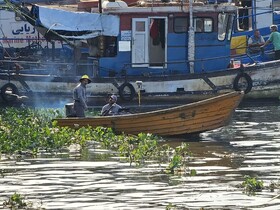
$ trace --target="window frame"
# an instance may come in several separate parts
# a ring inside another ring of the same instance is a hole
[[[215,21],[214,21],[213,17],[200,17],[198,16],[193,18],[194,25],[194,29],[195,33],[212,33],[214,30],[214,25]],[[189,17],[185,17],[181,16],[183,17],[174,17],[173,24],[173,29],[174,33],[180,34],[181,33],[187,33],[189,29],[190,24]],[[176,21],[180,19],[184,19],[186,22],[186,23],[185,27],[183,26],[180,28],[187,28],[184,30],[176,30],[178,29],[176,28],[181,26],[176,26]],[[197,27],[196,25],[197,21],[195,20],[201,20],[203,23],[203,31],[197,31]],[[204,29],[208,27],[204,27],[208,24],[206,24],[207,21],[211,21],[211,31],[207,31]]]

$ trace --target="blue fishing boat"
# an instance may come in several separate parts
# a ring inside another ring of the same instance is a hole
[[[103,104],[107,95],[114,93],[119,95],[123,103],[127,101],[131,104],[140,104],[164,102],[169,101],[176,103],[189,100],[194,101],[234,90],[245,90],[246,97],[257,98],[278,98],[280,75],[277,74],[280,62],[276,61],[261,63],[256,62],[243,65],[241,60],[232,61],[231,48],[232,35],[238,13],[238,7],[232,3],[206,4],[199,2],[179,2],[143,1],[130,7],[124,1],[104,1],[99,8],[92,8],[90,12],[70,11],[68,7],[50,5],[46,6],[33,5],[29,6],[10,2],[6,0],[7,5],[17,13],[22,15],[32,25],[48,40],[60,41],[69,46],[73,51],[72,63],[66,62],[56,57],[52,60],[29,63],[21,61],[2,60],[6,68],[2,68],[0,75],[1,94],[4,101],[9,102],[16,100],[15,95],[20,95],[44,97],[60,97],[64,96],[71,98],[72,91],[82,74],[87,74],[91,77],[93,82],[88,87],[89,104],[96,105],[101,100]]]

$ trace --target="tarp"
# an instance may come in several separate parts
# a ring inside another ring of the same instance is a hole
[[[40,6],[37,5],[32,8],[31,12],[34,17],[36,17],[36,25],[45,27],[47,30],[51,30],[55,31],[63,37],[73,39],[87,39],[96,37],[100,35],[111,36],[118,36],[119,32],[120,21],[118,16],[97,13],[79,12],[74,12],[56,9]]]
[[[244,54],[246,53],[247,45],[247,36],[245,35],[242,36],[232,37],[231,42],[231,54],[233,55],[240,54]]]

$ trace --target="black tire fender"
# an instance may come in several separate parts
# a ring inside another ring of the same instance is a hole
[[[8,83],[3,86],[2,85],[1,91],[1,95],[4,101],[9,102],[13,102],[17,100],[17,97],[14,96],[19,94],[18,88],[12,83]],[[8,90],[11,94],[15,94],[13,95],[11,95],[6,93]]]
[[[253,86],[253,83],[251,78],[247,73],[241,72],[243,73],[239,73],[235,78],[233,82],[233,87],[235,91],[240,91],[242,90],[239,85],[239,83],[241,79],[242,78],[246,80],[247,85],[245,90],[243,90],[245,94],[249,93],[251,90]]]
[[[119,88],[119,94],[121,99],[125,101],[130,101],[135,97],[136,93],[136,92],[132,84],[127,82],[123,83]],[[128,90],[130,91],[125,91]]]

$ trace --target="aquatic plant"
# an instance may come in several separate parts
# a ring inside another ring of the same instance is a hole
[[[26,199],[20,194],[16,193],[14,193],[8,200],[4,201],[3,206],[5,207],[9,207],[11,209],[18,209],[23,208],[30,207],[32,206],[32,202],[28,202],[24,200]]]
[[[75,131],[71,129],[67,128],[56,128],[55,123],[50,120],[56,117],[62,116],[60,110],[44,110],[25,108],[20,109],[12,108],[7,108],[0,111],[1,116],[0,121],[1,125],[0,130],[0,153],[4,153],[9,155],[14,154],[22,154],[27,152],[34,156],[41,150],[52,151],[56,149],[61,149],[62,146],[71,144],[73,140],[71,137],[74,137]]]
[[[245,175],[245,177],[244,175],[245,181],[243,181],[241,185],[244,189],[243,188],[243,193],[244,193],[248,195],[255,195],[256,192],[260,192],[264,189],[264,185],[263,181],[258,181],[256,177],[250,177],[249,175]]]
[[[155,136],[151,134],[141,133],[140,133],[136,136],[127,136],[124,138],[122,138],[122,143],[119,148],[120,155],[124,157],[127,157],[131,165],[132,161],[133,162],[137,164],[137,165],[144,164],[145,161],[153,159],[155,153],[158,148],[157,147],[159,137]]]
[[[74,129],[66,127],[58,127],[56,121],[51,120],[63,116],[62,110],[46,109],[37,109],[23,108],[19,109],[13,108],[7,108],[0,111],[0,135],[0,153],[11,155],[15,154],[18,156],[30,154],[29,155],[35,156],[41,151],[53,153],[61,151],[65,148],[73,144],[78,144],[83,148],[88,141],[94,141],[99,143],[100,147],[117,152],[120,157],[122,157],[132,165],[133,162],[138,166],[144,165],[148,161],[156,162],[160,164],[167,162],[168,166],[165,172],[174,173],[177,171],[186,172],[188,160],[191,154],[187,144],[183,143],[180,147],[172,148],[166,144],[159,145],[159,142],[164,140],[160,137],[152,134],[140,133],[137,135],[128,135],[122,134],[116,135],[111,128],[98,127],[94,129],[90,127],[82,127],[78,129]],[[189,175],[194,175],[195,171],[191,170]]]
[[[185,172],[188,168],[189,159],[192,154],[189,149],[189,145],[185,143],[182,143],[181,145],[175,148],[174,153],[169,164],[166,169],[167,172],[170,173],[174,174],[175,172],[178,173],[185,173]],[[191,170],[189,174],[192,175],[196,175],[196,171],[194,170],[195,169]]]
[[[95,129],[91,129],[91,134],[90,132],[91,139],[96,141],[100,143],[101,143],[101,147],[108,149],[114,149],[118,148],[118,145],[119,137],[112,132],[114,131],[110,128],[106,128],[99,126],[101,127],[96,127]]]
[[[3,207],[7,207],[14,210],[17,209],[24,209],[43,210],[46,208],[42,208],[43,203],[42,202],[42,201],[35,205],[32,201],[28,201],[24,196],[16,192],[7,199],[9,200],[5,200],[3,203]]]
[[[272,181],[271,182],[268,187],[268,189],[272,192],[274,192],[275,189],[280,189],[280,182],[278,179],[278,182]]]
[[[115,135],[112,129],[110,128],[97,127],[96,129],[92,129],[91,135],[93,140],[101,143],[101,147],[107,149],[117,151],[120,156],[125,158],[130,164],[134,163],[138,166],[145,165],[146,161],[151,161],[156,162],[160,164],[165,163],[169,163],[165,171],[172,174],[180,172],[182,175],[189,171],[189,175],[193,176],[197,174],[195,170],[189,170],[188,166],[190,159],[189,159],[192,154],[189,149],[189,144],[183,143],[179,146],[175,148],[170,147],[168,144],[159,144],[159,142],[163,142],[162,138],[153,134],[141,133],[137,135]]]
[[[145,165],[147,161],[152,162],[150,161],[156,162],[160,164],[164,163],[168,163],[168,167],[166,168],[165,172],[170,173],[174,173],[179,171],[184,174],[189,171],[189,175],[196,175],[196,170],[189,170],[188,167],[187,166],[190,160],[191,153],[189,149],[189,144],[183,143],[175,149],[166,144],[159,144],[159,142],[163,142],[163,139],[159,136],[147,133],[140,133],[137,135],[130,135],[122,134],[116,135],[111,128],[97,127],[94,130],[89,127],[85,129],[83,135],[78,136],[92,136],[87,138],[100,143],[100,148],[116,151],[120,157],[122,157],[130,163],[131,166],[133,162],[138,166]]]
[[[178,209],[175,207],[177,206],[171,203],[169,203],[166,207],[165,209],[168,210],[173,210]]]
[[[128,135],[122,134],[116,135],[111,128],[98,127],[94,129],[89,129],[90,133],[88,133],[91,137],[91,139],[95,141],[100,143],[101,147],[110,150],[117,151],[120,156],[125,158],[130,164],[135,163],[138,165],[144,164],[145,160],[150,160],[153,156],[157,147],[158,142],[161,138],[151,134],[140,133],[137,135]]]

